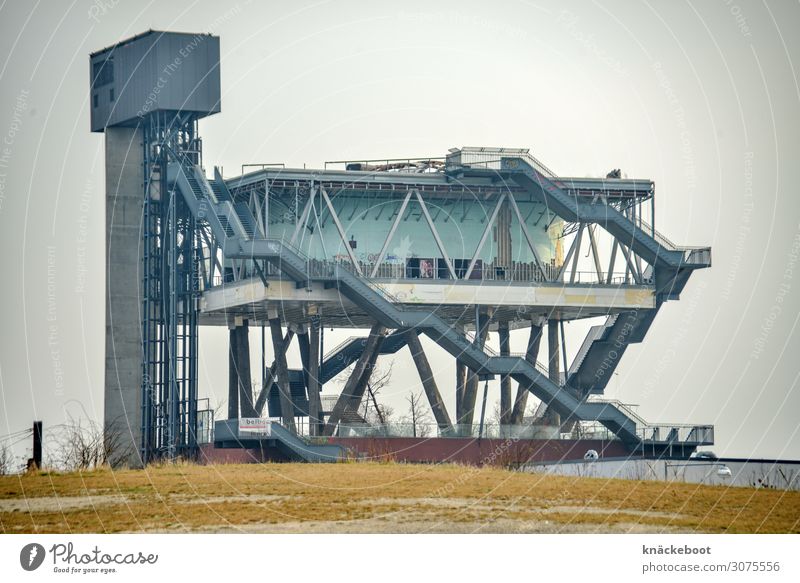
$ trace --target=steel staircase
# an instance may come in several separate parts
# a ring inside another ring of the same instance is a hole
[[[641,228],[635,223],[611,206],[599,199],[590,201],[569,194],[557,185],[557,177],[535,158],[527,154],[520,154],[501,158],[501,170],[509,173],[513,180],[534,194],[542,198],[551,210],[567,221],[596,223],[602,226],[651,265],[668,267],[674,269],[688,269],[709,267],[711,263],[710,248],[704,247],[680,247],[675,245],[665,237],[643,222]]]
[[[215,421],[214,442],[222,447],[246,447],[259,448],[264,441],[271,442],[289,459],[321,463],[322,462],[335,462],[343,459],[345,450],[338,445],[319,443],[314,443],[294,433],[276,422],[271,422],[270,437],[260,437],[240,434],[238,428],[238,419]]]
[[[681,247],[676,245],[645,222],[640,220],[638,225],[600,199],[591,201],[574,196],[561,188],[559,180],[546,166],[525,152],[501,155],[500,169],[509,173],[513,180],[544,201],[552,211],[566,220],[576,222],[589,222],[601,225],[650,264],[644,275],[644,279],[654,278],[656,293],[656,308],[631,312],[622,316],[610,315],[604,324],[591,328],[568,372],[567,384],[583,395],[603,393],[624,352],[630,344],[642,342],[663,302],[672,299],[677,299],[694,269],[709,267],[711,263],[710,247]]]
[[[354,336],[347,339],[327,353],[320,368],[320,383],[325,384],[356,361],[362,354],[366,337],[358,337]],[[407,344],[402,332],[388,334],[380,346],[380,355],[395,354]]]
[[[583,394],[602,394],[625,351],[630,344],[642,342],[654,319],[659,308],[634,311],[609,316],[603,325],[592,327],[589,332],[568,371],[567,384]]]

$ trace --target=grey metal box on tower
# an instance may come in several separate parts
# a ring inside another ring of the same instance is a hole
[[[220,73],[219,66],[220,52],[219,37],[207,34],[164,32],[151,30],[94,53],[90,57],[90,95],[91,131],[102,132],[108,126],[136,126],[148,114],[158,111],[193,114],[196,119],[220,112]]]

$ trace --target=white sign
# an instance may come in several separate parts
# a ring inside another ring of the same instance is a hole
[[[269,419],[255,418],[240,418],[238,431],[240,436],[244,435],[248,437],[258,436],[265,437],[271,437],[271,422]]]

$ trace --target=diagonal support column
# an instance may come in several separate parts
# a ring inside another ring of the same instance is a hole
[[[258,417],[262,416],[269,392],[272,386],[276,381],[277,377],[277,361],[273,361],[270,367],[263,371],[263,378],[262,387],[255,404],[255,409]],[[283,339],[283,346],[288,348],[294,335],[293,330],[287,330],[287,332]]]
[[[432,370],[423,349],[416,330],[409,330],[405,333],[405,337],[416,366],[435,419],[441,431],[449,432],[452,428],[452,424],[434,379]]]
[[[370,374],[378,355],[386,328],[376,323],[371,329],[363,350],[355,365],[354,369],[347,381],[343,390],[332,411],[326,424],[323,429],[323,435],[332,436],[342,416],[354,403],[360,403]]]
[[[511,381],[510,375],[501,375],[501,382],[500,407],[500,424],[505,425],[510,424],[513,411]],[[510,334],[508,322],[501,322],[498,329],[500,350],[500,356],[510,356]]]
[[[469,426],[473,424],[474,416],[474,411],[476,403],[479,380],[478,376],[473,370],[468,370],[462,404],[462,415],[458,420],[459,425]],[[491,316],[485,313],[480,315],[480,320],[476,334],[476,346],[481,350],[483,350],[488,334],[488,330],[491,320]]]
[[[543,326],[541,320],[531,322],[531,329],[526,351],[525,359],[535,366],[538,356],[539,349],[541,341]],[[527,404],[527,399],[529,392],[528,388],[521,385],[518,388],[510,422],[515,425],[522,424],[525,411]]]
[[[353,393],[349,401],[345,406],[345,412],[357,412],[363,400],[364,395],[369,386],[369,381],[375,368],[377,360],[381,352],[381,347],[385,339],[385,335],[379,337],[376,347],[369,359],[364,370],[355,386]]]
[[[270,317],[269,321],[276,363],[276,375],[281,407],[281,415],[282,421],[285,427],[293,432],[297,432],[294,421],[294,409],[291,397],[290,386],[286,356],[286,351],[288,347],[288,343],[283,343],[283,335],[281,327],[281,321],[279,317]]]

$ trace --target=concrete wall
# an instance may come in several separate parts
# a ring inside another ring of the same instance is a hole
[[[352,457],[364,460],[428,463],[459,463],[481,466],[516,466],[531,461],[581,459],[588,449],[594,449],[606,456],[623,456],[629,453],[621,441],[613,440],[550,440],[502,439],[446,438],[349,438],[336,437],[328,439],[328,443],[344,446]]]
[[[588,449],[595,449],[603,455],[612,456],[626,455],[628,451],[619,440],[522,440],[454,438],[347,438],[330,437],[325,443],[343,446],[351,458],[366,461],[389,461],[419,463],[458,463],[476,466],[515,466],[530,460],[540,461],[551,460],[580,459]],[[274,448],[257,449],[235,448],[215,448],[213,444],[202,444],[200,451],[199,463],[213,464],[226,463],[258,463],[268,461],[285,461],[285,457]]]
[[[112,439],[116,445],[112,454],[112,464],[138,466],[141,462],[139,453],[142,394],[141,389],[142,363],[141,355],[140,232],[142,222],[143,192],[143,162],[142,131],[132,128],[108,128],[105,135],[106,147],[106,340],[104,422],[107,438]]]
[[[601,459],[593,462],[583,461],[549,464],[533,464],[525,468],[531,472],[581,477],[615,478],[641,480],[677,481],[702,484],[776,489],[785,490],[800,490],[800,461],[724,459],[717,460],[698,460],[613,459],[607,460]],[[718,470],[724,466],[729,469],[731,475],[721,475]]]

